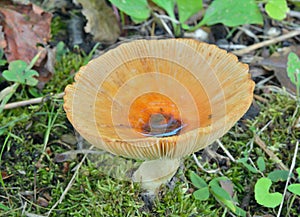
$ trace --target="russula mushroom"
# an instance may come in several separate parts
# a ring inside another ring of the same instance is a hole
[[[169,39],[165,40],[139,40],[123,44],[116,48],[91,61],[78,72],[75,77],[75,83],[66,87],[64,98],[65,102],[64,107],[68,118],[76,130],[89,142],[99,148],[120,156],[146,160],[133,175],[134,180],[142,183],[144,187],[151,191],[174,175],[179,165],[180,159],[207,146],[226,133],[242,116],[247,110],[252,102],[254,85],[248,72],[248,66],[239,62],[237,57],[215,46],[189,39]]]

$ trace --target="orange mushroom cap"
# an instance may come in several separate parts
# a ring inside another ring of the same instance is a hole
[[[247,110],[252,102],[254,85],[248,72],[248,66],[239,62],[237,57],[215,46],[189,39],[168,39],[166,40],[140,40],[123,44],[118,47],[91,61],[78,72],[75,77],[75,83],[66,87],[64,98],[65,102],[64,107],[68,118],[78,132],[88,141],[95,146],[117,155],[133,158],[148,160],[166,158],[171,159],[178,158],[188,155],[205,147],[226,133],[242,116]]]

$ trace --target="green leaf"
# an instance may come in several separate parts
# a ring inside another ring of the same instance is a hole
[[[265,9],[268,15],[272,18],[278,20],[282,20],[286,18],[286,14],[289,10],[286,0],[268,0],[267,4],[265,5]]]
[[[0,202],[0,209],[4,210],[5,211],[9,211],[11,209]]]
[[[288,190],[294,194],[300,196],[300,184],[292,184],[288,186]]]
[[[160,7],[164,9],[171,18],[175,18],[174,9],[175,4],[175,0],[152,0],[152,2],[153,2]]]
[[[192,184],[196,187],[200,189],[203,188],[208,187],[207,183],[200,177],[195,173],[192,170],[190,173],[190,177]]]
[[[202,1],[203,0],[188,0],[190,1],[182,0],[177,0],[178,11],[179,15],[179,20],[182,24],[183,23],[186,21],[192,16],[198,12],[203,8]]]
[[[227,207],[234,212],[236,211],[236,207],[231,197],[228,192],[221,187],[220,188],[219,181],[220,180],[226,180],[228,179],[224,177],[220,177],[212,180],[209,184],[211,191],[215,198],[221,202]],[[223,179],[220,179],[221,178]]]
[[[237,215],[242,216],[246,216],[246,212],[242,209],[236,206],[235,203],[236,203],[228,192],[220,186],[220,181],[229,181],[228,178],[224,177],[217,177],[219,178],[214,178],[214,179],[210,181],[209,185],[211,192],[216,199],[222,203],[233,212]]]
[[[263,24],[263,19],[259,9],[255,1],[255,0],[242,1],[240,0],[214,0],[208,8],[205,14],[203,19],[200,23],[200,25],[211,25],[219,23],[222,23],[227,26],[232,26],[230,27],[246,24]]]
[[[133,0],[135,1],[129,0],[108,0],[126,14],[130,16],[134,22],[138,23],[144,21],[149,18],[150,14],[150,9],[148,5],[147,0]]]
[[[296,170],[299,176],[300,176],[300,168],[299,166]]]
[[[264,157],[259,157],[257,160],[257,164],[259,171],[264,172],[265,170],[265,162],[263,158]]]
[[[7,62],[7,61],[3,59],[4,53],[3,49],[1,47],[0,50],[0,66],[4,66]]]
[[[207,183],[200,177],[195,173],[192,170],[190,173],[190,178],[192,182],[192,184],[196,187],[200,189],[196,191],[193,194],[195,198],[195,199],[200,200],[207,200],[209,197],[209,189]]]
[[[272,182],[285,181],[287,180],[289,173],[289,171],[283,170],[275,170],[273,171],[268,174],[268,177]]]
[[[290,78],[291,82],[297,86],[300,86],[300,62],[299,58],[295,53],[291,52],[290,54],[289,52],[288,58],[287,69],[288,77]]]
[[[256,182],[254,191],[255,195],[255,199],[257,202],[259,204],[266,207],[273,208],[277,207],[281,202],[283,198],[283,196],[282,194],[278,192],[272,193],[269,192],[269,190],[272,184],[272,181],[268,178],[261,178]]]
[[[242,158],[236,161],[239,163],[242,163],[250,172],[254,173],[258,173],[257,169],[252,166],[246,162],[249,160],[246,158]]]
[[[209,189],[208,187],[205,187],[201,188],[193,193],[194,198],[197,200],[203,201],[208,199],[209,197]]]
[[[40,74],[34,70],[27,70],[28,65],[27,64],[27,63],[21,60],[15,60],[17,61],[12,61],[9,65],[8,70],[3,71],[2,75],[6,80],[16,82],[27,85],[34,86],[38,83],[38,80],[33,76],[37,76]]]
[[[0,66],[2,66],[6,65],[7,61],[2,59],[0,59]]]
[[[68,49],[63,41],[59,41],[61,42],[58,42],[56,46],[56,50],[55,54],[56,56],[56,61],[59,62],[62,58],[62,57],[68,53]]]

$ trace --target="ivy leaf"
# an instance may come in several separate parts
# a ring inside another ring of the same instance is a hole
[[[195,173],[194,172],[190,172],[190,178],[193,185],[199,189],[193,193],[193,197],[194,196],[196,200],[201,200],[199,201],[206,200],[209,198],[209,189],[207,183],[200,177]]]
[[[299,58],[295,53],[291,52],[288,56],[288,63],[287,69],[288,77],[290,78],[291,82],[297,86],[299,86],[300,84],[300,62]]]
[[[286,181],[288,177],[289,173],[289,171],[283,170],[275,170],[273,171],[268,174],[268,178],[272,181],[275,182],[282,181]]]
[[[266,207],[273,208],[277,207],[281,202],[283,198],[283,196],[282,194],[278,192],[272,193],[269,192],[269,190],[272,184],[272,181],[268,178],[261,178],[256,182],[254,191],[255,195],[255,199],[257,202],[259,204]]]
[[[30,69],[28,69],[28,67],[27,63],[21,60],[15,60],[17,61],[12,61],[9,65],[8,70],[3,71],[2,75],[6,80],[16,82],[27,85],[34,86],[38,83],[38,80],[33,76],[37,76],[39,75],[37,71]]]
[[[180,23],[184,23],[186,21],[193,15],[200,11],[203,7],[202,2],[201,0],[188,0],[190,1],[182,0],[177,0],[178,11],[179,15],[179,19]]]
[[[205,188],[198,189],[197,191],[193,192],[193,195],[196,200],[200,200],[201,201],[207,200],[209,197],[209,188],[207,187],[203,187]]]
[[[224,25],[232,27],[245,24],[263,24],[263,18],[257,5],[255,0],[242,1],[240,0],[214,0],[208,8],[205,14],[203,19],[200,23],[200,25],[211,25],[219,23],[223,23]]]
[[[246,162],[249,160],[246,158],[242,158],[236,161],[239,163],[242,163],[250,172],[254,173],[258,173],[257,169],[252,166]]]
[[[222,181],[226,182],[230,181],[225,177],[218,177],[220,178],[215,178],[211,181],[210,181],[209,185],[211,192],[215,198],[225,205],[228,208],[237,215],[240,216],[246,216],[246,212],[242,209],[235,205],[236,203],[231,196],[225,189],[220,186],[220,182]]]
[[[300,184],[292,184],[288,186],[288,190],[294,194],[300,196]]]
[[[268,15],[272,18],[278,20],[282,20],[286,18],[286,14],[289,10],[286,0],[268,0],[267,4],[265,5],[265,9]]]
[[[149,18],[150,14],[150,9],[148,5],[147,0],[134,0],[136,1],[128,0],[108,0],[126,14],[130,16],[134,22],[139,23]]]
[[[257,164],[259,171],[264,172],[265,170],[265,162],[263,158],[264,157],[259,157],[257,160]]]
[[[175,18],[174,10],[175,0],[152,0],[152,2],[154,2],[156,4],[160,7],[164,9],[171,18]]]
[[[191,171],[190,173],[190,177],[192,184],[196,187],[200,189],[201,188],[208,187],[207,182],[206,184],[205,180],[200,177],[195,173]]]

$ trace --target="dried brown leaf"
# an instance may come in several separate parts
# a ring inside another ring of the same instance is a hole
[[[272,56],[261,61],[262,65],[274,71],[275,75],[277,79],[280,83],[281,85],[294,93],[296,93],[296,87],[290,80],[287,75],[287,71],[286,70],[287,66],[288,54],[291,52],[295,52],[299,57],[300,53],[300,46],[290,46],[292,47],[287,47],[282,49],[282,50],[271,55]]]
[[[38,197],[37,202],[38,205],[43,207],[47,207],[49,205],[49,201],[42,197]]]
[[[0,3],[0,21],[3,28],[7,45],[5,49],[5,54],[8,62],[15,60],[22,60],[29,63],[32,59],[41,49],[45,51],[43,53],[40,57],[36,64],[38,67],[45,57],[47,53],[45,49],[41,47],[37,47],[37,44],[46,44],[50,38],[50,26],[52,15],[44,11],[36,5],[32,4],[27,5],[13,4],[9,1],[4,1]]]
[[[114,14],[112,9],[106,4],[105,0],[74,0],[74,2],[81,4],[83,8],[82,12],[88,20],[87,24],[85,27],[85,31],[92,34],[94,36],[94,40],[110,44],[116,41],[120,34],[120,28],[117,20]]]

